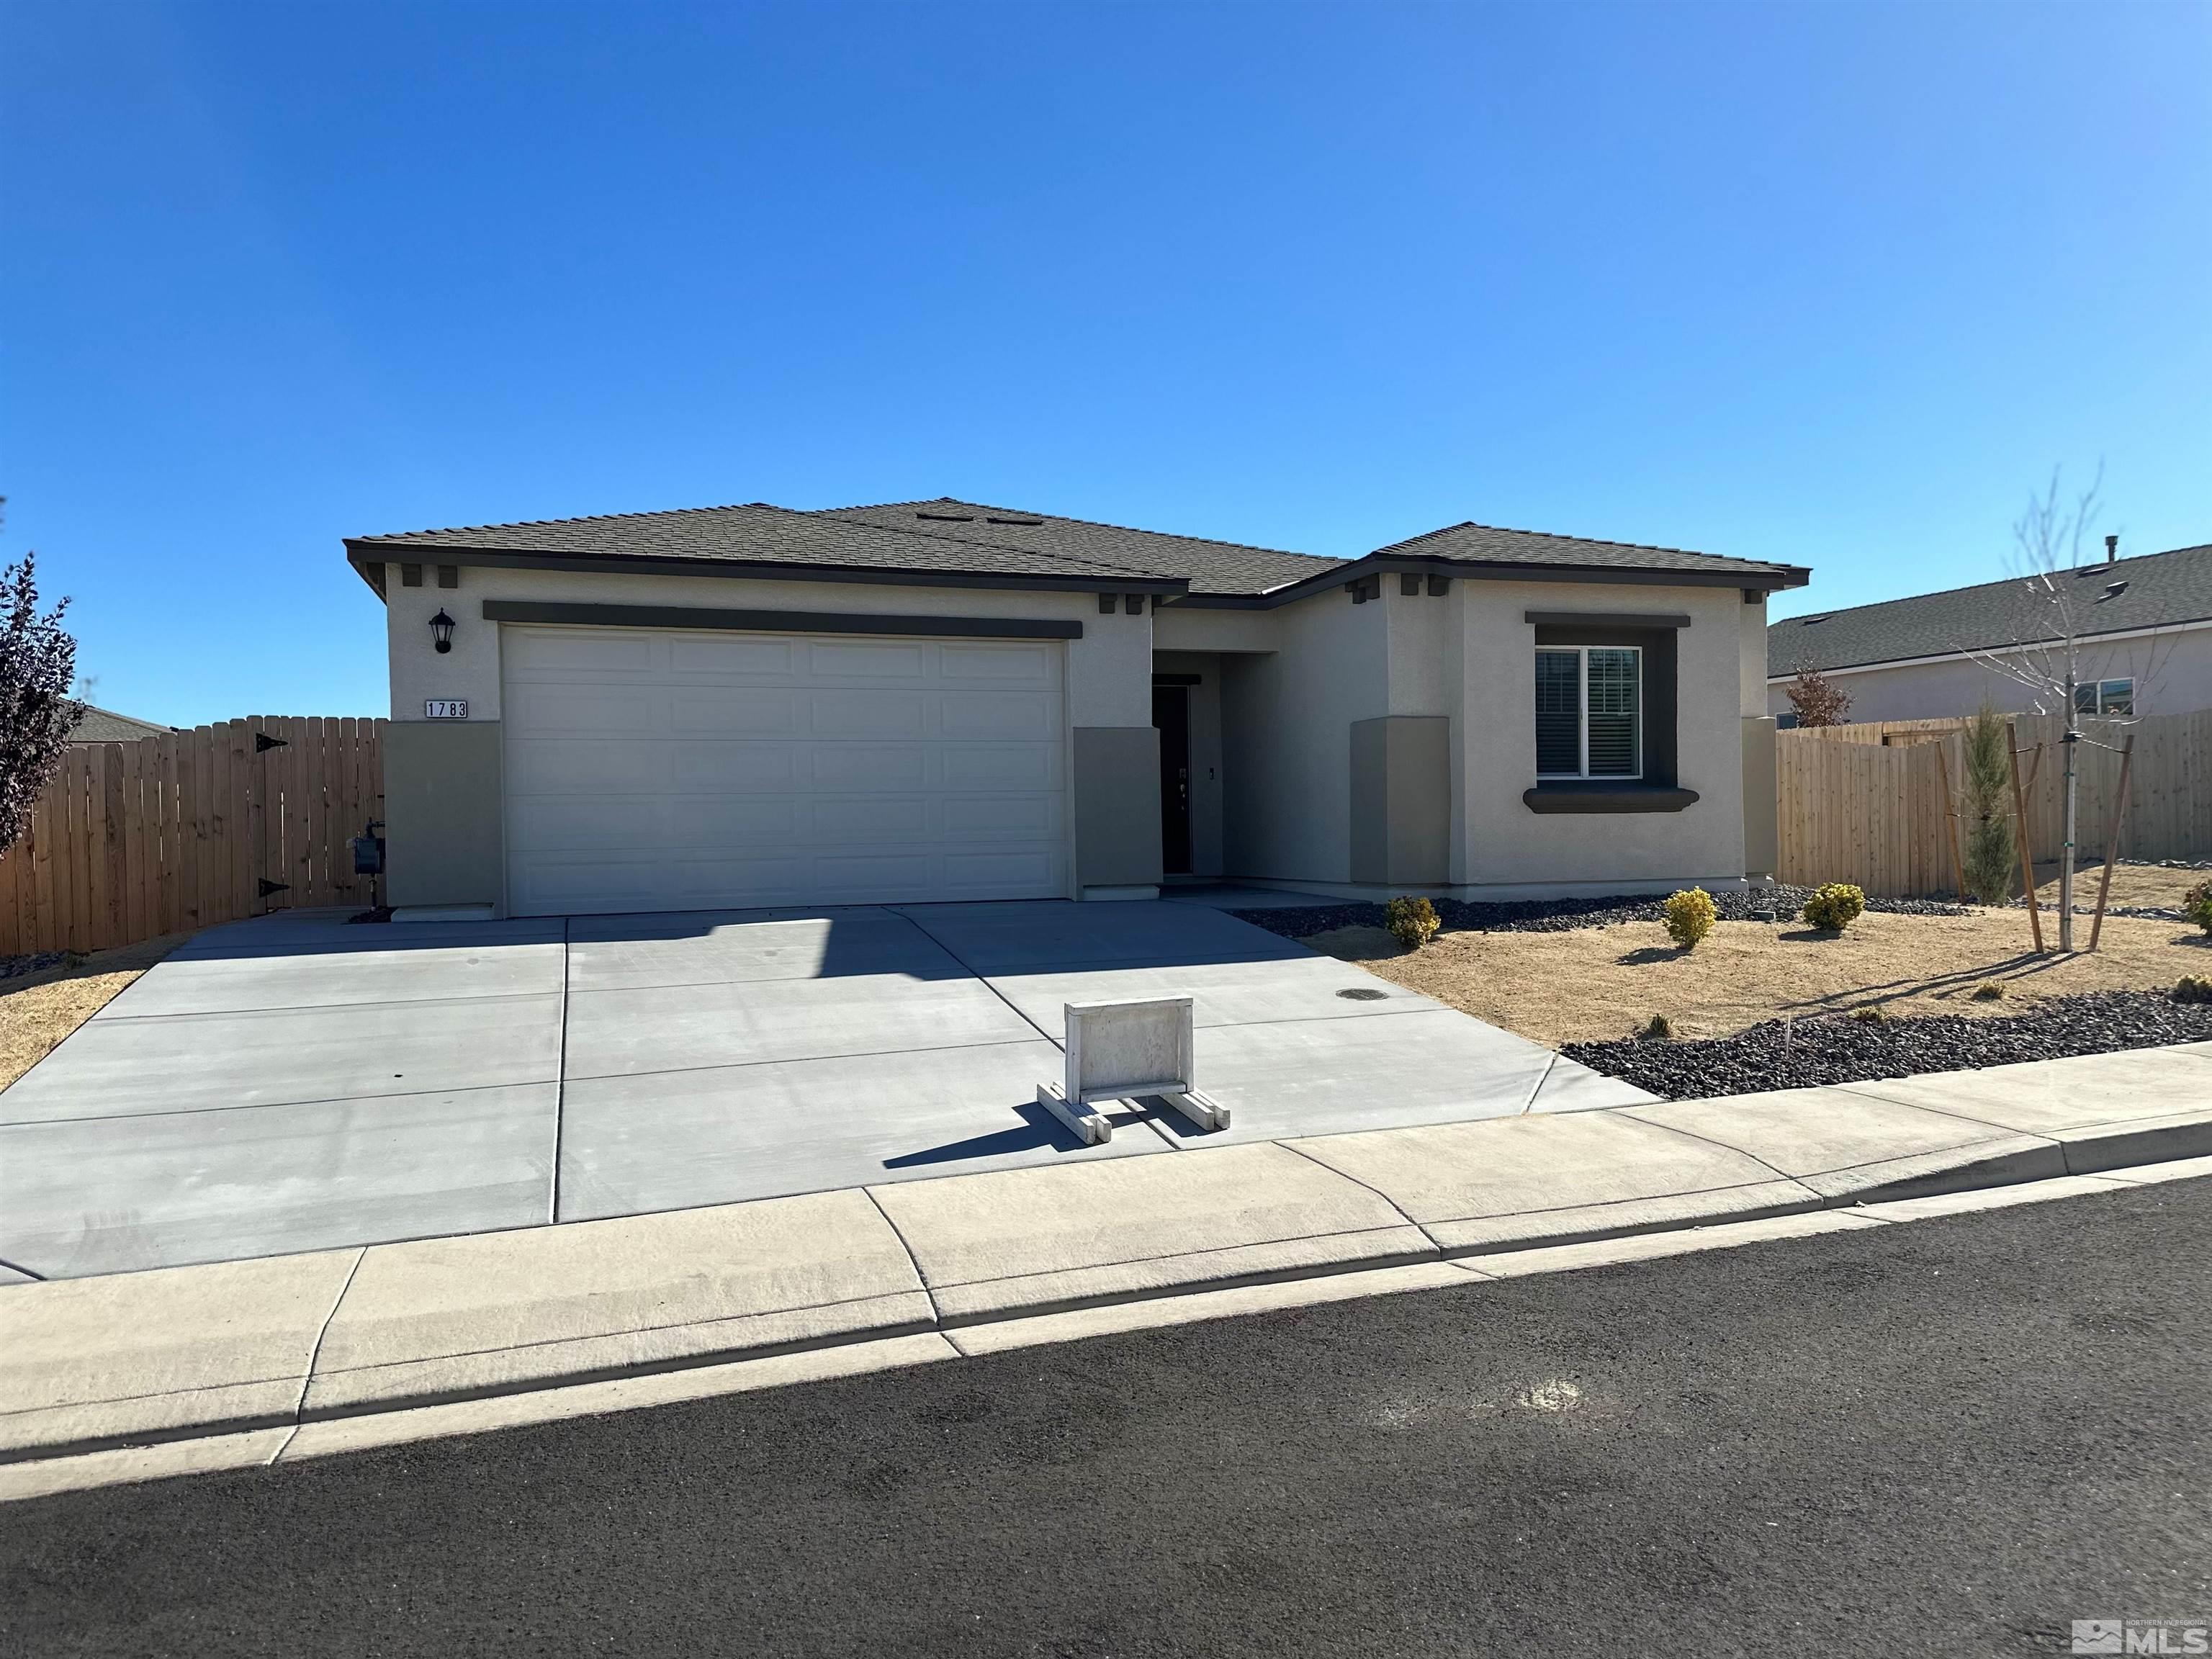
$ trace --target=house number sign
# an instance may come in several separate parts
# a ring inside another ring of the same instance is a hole
[[[429,720],[466,720],[468,716],[468,702],[463,699],[430,699],[424,702],[425,719]]]

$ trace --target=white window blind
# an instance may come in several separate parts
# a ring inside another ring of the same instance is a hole
[[[1641,649],[1631,647],[1540,647],[1535,653],[1537,766],[1539,778],[1637,779],[1641,776]]]

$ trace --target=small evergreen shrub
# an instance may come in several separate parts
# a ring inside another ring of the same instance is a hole
[[[1407,949],[1419,950],[1431,939],[1440,929],[1440,921],[1431,901],[1425,897],[1399,896],[1389,900],[1386,911],[1386,927]]]
[[[1883,1025],[1892,1023],[1895,1018],[1885,1006],[1876,1004],[1862,1006],[1853,1011],[1850,1017],[1856,1022],[1867,1024]]]
[[[2010,733],[2004,720],[1986,701],[1967,726],[1964,744],[1961,811],[1964,818],[1963,876],[1969,894],[1984,904],[2000,904],[2006,899],[2017,871],[2010,792],[2011,770]]]
[[[2185,975],[2176,984],[2171,994],[2175,1001],[2185,1003],[2201,1003],[2212,1002],[2212,977],[2196,975]]]
[[[2208,934],[2212,934],[2212,879],[2194,884],[2184,894],[2180,907],[2185,915]]]
[[[1689,951],[1711,933],[1718,915],[1712,897],[1699,887],[1672,894],[1662,905],[1665,929],[1678,946]]]
[[[1670,1019],[1665,1014],[1653,1014],[1641,1034],[1645,1039],[1656,1041],[1672,1040],[1675,1033]]]
[[[1972,994],[1973,1000],[1985,1001],[2002,1000],[2007,995],[2007,988],[2002,981],[1991,980],[1980,982],[1974,988]]]
[[[1819,887],[1803,906],[1802,918],[1814,927],[1825,931],[1840,933],[1864,912],[1866,897],[1862,889],[1851,884],[1831,883]]]

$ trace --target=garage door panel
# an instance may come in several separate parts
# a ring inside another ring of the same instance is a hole
[[[985,683],[995,685],[1021,685],[1056,690],[1059,683],[1057,647],[1029,642],[962,642],[943,644],[939,652],[939,677],[948,684]]]
[[[757,793],[788,792],[799,779],[799,757],[791,743],[696,741],[663,744],[668,754],[670,782],[675,789],[690,794],[713,792]]]
[[[946,738],[1007,738],[1036,741],[1057,739],[1060,728],[1058,699],[1006,694],[949,691],[939,695],[939,729]]]
[[[1002,842],[1030,840],[1058,843],[1063,834],[1061,805],[1056,798],[1028,795],[948,797],[940,803],[939,814],[943,840],[948,842],[984,841]]]
[[[668,647],[671,670],[679,675],[705,675],[755,678],[789,678],[795,671],[797,641],[787,638],[732,634],[727,635],[684,635],[670,636]]]
[[[688,687],[671,697],[668,728],[672,735],[711,737],[737,734],[789,737],[801,735],[796,692],[781,687],[753,689],[738,698]]]
[[[827,737],[919,737],[925,730],[928,701],[908,690],[823,690],[812,692],[806,698],[812,734]]]
[[[1028,642],[712,635],[653,630],[505,628],[510,908],[543,914],[1059,896],[1066,890],[1065,734],[1060,647]]]
[[[927,798],[888,796],[817,799],[807,803],[806,819],[811,840],[823,845],[927,843],[935,841],[936,802]]]
[[[655,669],[657,654],[654,635],[599,629],[568,631],[509,629],[502,636],[502,667],[510,678],[529,678],[542,676],[619,676],[651,674]]]
[[[605,791],[651,792],[665,786],[663,745],[642,741],[537,738],[510,740],[507,747],[507,787],[513,796],[538,793],[588,793]]]
[[[808,672],[816,680],[905,678],[923,678],[931,647],[920,642],[815,640],[807,643]]]
[[[1054,744],[947,744],[942,749],[943,781],[946,788],[1025,790],[1057,789],[1060,786],[1060,750]]]
[[[812,749],[806,757],[809,778],[817,790],[864,792],[899,787],[921,790],[934,781],[933,753],[917,745],[834,744]]]

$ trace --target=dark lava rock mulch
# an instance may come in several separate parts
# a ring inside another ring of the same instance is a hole
[[[0,981],[21,976],[70,962],[73,954],[64,950],[0,957]]]
[[[1564,1056],[1672,1100],[1892,1078],[2212,1039],[2212,1006],[2179,1004],[2161,991],[2091,993],[2046,1000],[2021,1015],[1981,1018],[1947,1015],[1872,1023],[1838,1015],[1764,1023],[1723,1039],[1668,1041],[1638,1038],[1565,1045]]]
[[[1664,896],[1617,896],[1498,902],[1472,902],[1440,898],[1431,900],[1444,931],[1556,932],[1661,920]],[[1350,926],[1383,927],[1386,911],[1382,903],[1349,902],[1340,905],[1231,911],[1235,917],[1284,937],[1297,938]],[[1811,889],[1780,886],[1712,894],[1719,920],[1749,921],[1754,909],[1772,909],[1782,922],[1794,920],[1812,892]],[[1869,911],[1933,916],[1959,916],[1968,913],[1959,906],[1927,900],[1868,898]]]

